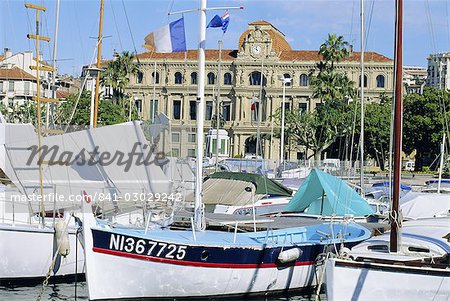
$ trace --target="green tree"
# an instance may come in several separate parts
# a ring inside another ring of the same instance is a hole
[[[14,105],[7,107],[2,103],[0,103],[0,110],[6,121],[10,123],[30,123],[36,126],[37,120],[37,103],[30,101],[28,101],[21,105],[15,103]],[[44,116],[46,115],[45,106],[42,106],[41,115]]]
[[[348,45],[349,45],[347,41],[345,41],[343,36],[337,36],[337,34],[328,34],[327,40],[320,46],[319,53],[323,56],[325,63],[324,65],[327,66],[330,64],[330,69],[334,69],[334,64],[342,60],[347,57],[348,57],[349,53],[347,49]]]
[[[113,90],[113,100],[116,104],[120,103],[124,106],[123,102],[126,101],[125,93],[125,89],[130,83],[130,75],[136,75],[139,71],[139,67],[135,60],[136,57],[130,52],[124,51],[113,60],[108,62],[106,68],[102,70],[100,76],[102,85],[107,86],[111,86]]]
[[[115,124],[125,122],[128,120],[128,111],[121,105],[112,103],[111,101],[102,99],[99,101],[98,118],[98,124],[99,126]],[[86,126],[90,124],[91,98],[91,93],[88,91],[83,91],[77,106],[72,120],[70,125],[75,125]],[[75,106],[78,95],[77,94],[73,94],[68,97],[66,101],[57,107],[55,111],[55,124],[66,124],[70,118]],[[137,115],[134,109],[132,116],[132,120],[137,119]]]
[[[335,69],[335,64],[349,56],[346,47],[348,44],[342,37],[335,34],[330,34],[327,39],[320,47],[319,52],[322,56],[324,60],[318,63],[315,69],[310,72],[312,97],[320,100],[320,104],[314,111],[308,112],[304,112],[300,110],[288,112],[285,117],[286,133],[290,140],[298,141],[308,149],[312,150],[316,160],[320,159],[323,153],[337,138],[347,134],[351,128],[351,114],[349,113],[348,100],[354,97],[355,93],[354,84],[345,73],[340,72]],[[280,113],[275,116],[280,120]]]
[[[383,98],[379,103],[374,102],[365,104],[365,116],[364,133],[365,137],[364,146],[364,150],[366,154],[375,159],[379,167],[383,170],[385,169],[385,163],[389,158],[390,133],[390,129],[392,106],[391,98]]]
[[[403,145],[403,149],[406,153],[410,153],[416,149],[416,169],[421,171],[424,166],[428,166],[438,157],[440,150],[440,144],[442,139],[445,122],[445,117],[449,121],[450,114],[444,111],[444,108],[449,108],[450,102],[450,95],[448,91],[437,90],[433,88],[425,88],[423,94],[411,94],[406,96],[404,100]]]

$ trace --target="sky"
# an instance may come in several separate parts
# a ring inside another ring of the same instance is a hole
[[[224,49],[238,49],[238,40],[241,33],[247,29],[248,23],[258,20],[268,21],[285,34],[287,40],[294,50],[318,50],[330,32],[341,35],[354,46],[355,51],[360,51],[360,0],[208,0],[208,7],[244,6],[244,10],[230,10],[230,23],[227,32],[223,38]],[[146,35],[161,26],[178,19],[180,15],[168,16],[168,12],[199,8],[200,0],[105,0],[104,23],[103,31],[104,39],[102,54],[103,59],[110,59],[115,51],[146,52],[142,46]],[[427,56],[431,53],[450,51],[450,0],[404,0],[404,65],[427,66]],[[79,75],[82,66],[96,61],[95,47],[98,31],[100,0],[61,0],[58,39],[57,66],[60,74]],[[25,0],[0,0],[0,52],[9,47],[13,53],[34,50],[33,41],[27,39],[26,34],[35,30],[35,13],[24,7]],[[366,51],[376,51],[388,57],[393,58],[395,0],[364,0],[364,7]],[[42,14],[42,34],[52,38],[52,43],[43,43],[41,50],[45,60],[51,61],[55,28],[56,10],[56,0],[29,0],[25,2],[47,6],[47,11]],[[187,45],[189,49],[196,49],[198,44],[198,13],[185,13],[185,21]],[[217,43],[222,35],[221,29],[207,29],[207,48],[217,49]],[[207,15],[208,22],[216,14],[222,15],[225,11],[209,11]]]

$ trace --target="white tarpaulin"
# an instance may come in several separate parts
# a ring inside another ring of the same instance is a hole
[[[108,200],[119,198],[127,201],[150,200],[155,198],[155,193],[170,193],[171,189],[170,182],[164,174],[161,167],[167,161],[161,156],[157,156],[151,151],[151,147],[146,140],[138,122],[131,122],[122,124],[102,127],[59,135],[41,138],[42,152],[42,172],[44,195],[54,194],[66,201],[70,195],[80,195],[83,190],[97,200],[101,198]],[[38,139],[31,125],[24,125],[6,124],[6,148],[7,156],[5,173],[19,189],[22,193],[28,197],[40,196]],[[34,202],[33,208],[37,207],[38,202]]]
[[[429,218],[442,216],[446,216],[450,214],[450,194],[426,193],[410,192],[401,199],[401,204],[400,208],[404,217],[404,218],[415,219]]]

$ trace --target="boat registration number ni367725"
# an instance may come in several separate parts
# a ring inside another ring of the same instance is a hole
[[[109,249],[113,250],[142,255],[159,257],[171,259],[176,259],[181,260],[185,258],[187,246],[171,244],[166,243],[128,237],[122,235],[116,234],[111,234],[110,239],[109,245]]]

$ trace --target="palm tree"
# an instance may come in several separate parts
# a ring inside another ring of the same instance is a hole
[[[331,62],[331,69],[335,68],[334,67],[334,63],[336,63],[347,57],[348,57],[349,53],[347,49],[348,45],[348,42],[344,40],[343,36],[338,36],[335,34],[328,34],[328,38],[320,47],[319,52],[323,57],[326,63]]]
[[[139,72],[139,68],[138,64],[134,61],[136,57],[131,53],[127,51],[124,51],[113,60],[109,61],[105,69],[101,73],[101,82],[103,85],[112,87],[113,91],[113,98],[115,102],[122,102],[125,95],[124,93],[125,89],[130,83],[130,75],[135,75]]]

